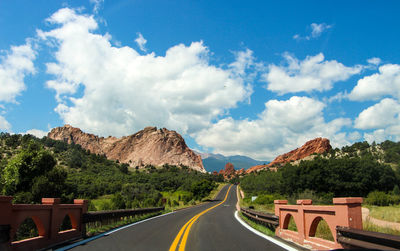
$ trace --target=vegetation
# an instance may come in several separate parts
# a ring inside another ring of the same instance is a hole
[[[368,207],[370,211],[370,216],[377,219],[387,221],[400,223],[400,205],[396,205],[392,206],[382,206],[384,207],[376,206],[368,206]]]
[[[259,196],[266,202],[262,204],[268,204],[272,198],[282,197],[289,198],[309,198],[313,199],[313,204],[330,204],[333,197],[357,196],[367,197],[368,203],[398,204],[400,201],[400,189],[398,188],[400,184],[400,143],[386,141],[378,145],[374,144],[371,146],[366,142],[357,143],[351,146],[343,147],[341,151],[337,149],[332,150],[329,154],[315,156],[314,160],[302,161],[297,165],[287,164],[276,172],[270,171],[263,171],[242,177],[240,181],[242,189],[245,191],[247,196]],[[257,200],[253,203],[257,204]]]
[[[240,216],[248,225],[262,233],[263,233],[269,236],[275,236],[275,232],[269,228],[263,225],[257,223],[251,220],[245,215],[240,212]]]
[[[89,210],[102,210],[132,208],[159,206],[163,203],[163,194],[174,194],[178,196],[172,201],[166,201],[171,204],[181,203],[185,204],[205,198],[217,185],[217,181],[222,181],[224,177],[200,173],[183,166],[179,167],[166,165],[162,168],[157,168],[153,166],[147,166],[142,170],[129,171],[128,165],[109,160],[103,155],[92,154],[76,145],[50,139],[46,137],[39,139],[31,135],[11,135],[7,133],[0,133],[0,193],[6,195],[14,196],[14,203],[40,203],[42,197],[60,197],[63,203],[71,203],[74,198],[83,198],[92,200],[89,206]]]

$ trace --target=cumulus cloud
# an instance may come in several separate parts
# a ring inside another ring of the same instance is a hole
[[[47,70],[54,78],[47,82],[47,87],[55,90],[58,104],[55,110],[65,122],[100,135],[126,135],[151,125],[177,130],[182,133],[192,134],[209,126],[211,121],[226,113],[228,109],[235,107],[238,103],[247,99],[251,93],[251,87],[247,86],[243,78],[230,67],[226,69],[212,65],[209,59],[210,51],[202,42],[194,42],[188,46],[181,44],[169,48],[163,56],[157,56],[153,53],[141,55],[131,47],[114,47],[110,42],[110,36],[95,33],[98,26],[93,16],[79,14],[67,7],[53,14],[47,21],[58,26],[48,31],[38,31],[39,36],[46,42],[50,42],[56,46],[55,61],[47,63]],[[78,89],[83,91],[78,93]]]
[[[283,55],[288,65],[286,66],[279,66],[272,64],[269,67],[269,72],[264,74],[263,77],[267,84],[267,89],[271,91],[276,92],[281,95],[288,93],[293,93],[305,91],[306,92],[310,92],[314,90],[321,91],[330,90],[335,82],[344,81],[356,74],[360,73],[362,66],[357,65],[352,67],[348,67],[335,60],[325,60],[324,55],[320,53],[314,56],[308,56],[302,61],[301,61],[287,53]]]
[[[311,30],[311,34],[303,37],[298,34],[293,35],[293,39],[298,40],[309,40],[317,38],[324,32],[329,29],[333,27],[332,25],[329,25],[325,23],[316,24],[318,23],[312,23],[310,26]]]
[[[384,128],[390,125],[400,124],[400,116],[399,118],[400,110],[400,104],[395,100],[388,98],[382,100],[378,103],[362,111],[358,116],[355,121],[355,127],[361,129],[369,129]]]
[[[33,61],[35,58],[35,52],[32,48],[31,44],[28,41],[25,45],[17,46],[12,46],[9,52],[5,56],[1,58],[0,71],[0,102],[15,102],[15,98],[23,91],[26,89],[24,79],[27,75],[36,73],[35,72]]]
[[[364,133],[364,139],[370,142],[375,141],[379,143],[387,139],[395,141],[400,141],[400,103],[396,100],[388,98],[385,98],[378,103],[362,111],[358,116],[355,121],[355,128],[364,129],[364,130],[373,129],[373,131]]]
[[[400,99],[400,65],[394,64],[386,64],[379,67],[379,72],[363,78],[359,80],[354,88],[349,95],[349,99],[352,100],[362,101],[369,100],[377,100],[385,96],[391,96]]]
[[[138,36],[135,40],[135,41],[139,47],[141,51],[146,52],[147,50],[145,46],[147,42],[147,41],[140,32],[139,34],[138,32]]]
[[[11,126],[9,122],[2,116],[0,116],[0,130],[5,131],[9,131],[11,128]]]
[[[196,135],[196,140],[200,145],[213,148],[215,152],[227,155],[233,155],[238,154],[250,156],[257,159],[271,160],[279,154],[284,153],[302,145],[308,140],[318,137],[328,137],[334,147],[341,146],[349,143],[348,139],[349,135],[339,132],[343,127],[351,125],[351,120],[346,118],[339,118],[326,123],[323,117],[323,110],[326,104],[311,98],[294,96],[285,101],[271,100],[265,103],[265,110],[254,120],[235,120],[230,117],[220,120],[207,129],[203,130]]]
[[[47,136],[48,132],[37,129],[31,129],[23,133],[20,134],[30,134],[37,137],[38,138],[44,138],[42,137]]]

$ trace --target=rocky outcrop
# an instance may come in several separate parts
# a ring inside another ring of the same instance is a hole
[[[225,179],[228,179],[233,177],[237,175],[244,175],[245,173],[245,169],[243,168],[239,170],[235,170],[234,167],[235,166],[231,163],[229,162],[225,165],[225,169],[221,169],[218,174],[219,174],[223,175]]]
[[[181,135],[174,131],[171,131],[164,128],[158,129],[155,127],[148,127],[132,135],[119,138],[113,137],[99,137],[95,135],[82,132],[79,128],[75,128],[69,125],[52,129],[49,133],[47,137],[57,140],[61,140],[70,144],[73,143],[78,144],[92,153],[103,154],[108,158],[113,160],[117,160],[122,163],[126,163],[133,167],[137,166],[141,167],[148,165],[161,166],[165,164],[176,165],[183,165],[201,172],[205,172],[201,157],[193,152],[186,144]]]
[[[269,168],[267,169],[275,170],[286,163],[300,160],[305,158],[315,153],[319,154],[324,153],[328,151],[332,148],[328,139],[324,138],[316,138],[307,142],[301,147],[279,156],[272,161],[272,162],[267,165],[260,165],[254,166],[247,170],[246,173],[250,173],[256,171]]]

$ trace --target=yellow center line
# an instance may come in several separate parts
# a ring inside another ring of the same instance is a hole
[[[225,202],[227,198],[232,185],[229,188],[223,201],[218,204],[203,211],[199,213],[190,219],[180,230],[169,249],[169,251],[175,251],[178,245],[182,235],[183,233],[183,239],[182,237],[181,243],[179,247],[179,251],[184,251],[190,230],[194,222],[202,215]]]

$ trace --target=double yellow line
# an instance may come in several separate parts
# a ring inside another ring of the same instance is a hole
[[[183,237],[180,243],[178,251],[184,251],[190,230],[194,222],[202,215],[225,202],[227,198],[232,185],[229,188],[223,201],[218,204],[211,207],[201,212],[190,219],[180,230],[169,249],[169,251],[175,251],[178,245],[182,235],[183,235]]]

